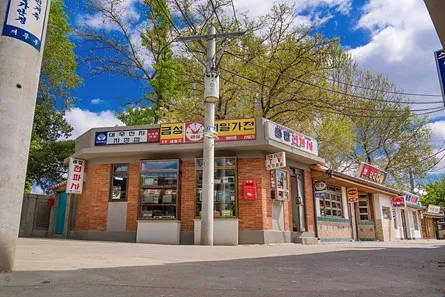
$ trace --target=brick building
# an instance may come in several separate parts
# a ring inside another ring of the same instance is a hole
[[[69,237],[83,239],[147,242],[153,243],[188,244],[198,243],[200,239],[200,222],[202,191],[202,123],[177,123],[157,125],[92,129],[76,139],[75,158],[87,160],[82,195],[73,195],[74,204],[70,213],[75,223]],[[231,245],[245,243],[298,242],[315,242],[315,212],[312,188],[311,165],[325,163],[318,155],[317,142],[313,139],[264,119],[217,120],[218,139],[215,144],[215,159],[214,238],[215,244]],[[276,158],[268,160],[274,166],[280,163],[277,169],[266,168],[266,156],[280,151]],[[285,153],[285,164],[280,160],[281,152]]]

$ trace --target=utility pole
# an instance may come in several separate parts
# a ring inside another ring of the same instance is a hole
[[[19,0],[2,1],[0,3],[0,54],[0,134],[3,136],[0,145],[0,271],[11,271],[14,267],[16,244],[18,235],[30,141],[42,59],[43,48],[49,11],[50,0],[32,1],[25,5]]]
[[[409,172],[410,184],[410,192],[413,193],[414,193],[415,186],[414,183],[413,169],[411,168],[409,168]]]
[[[203,151],[203,193],[201,219],[201,245],[207,245],[212,246],[214,241],[213,239],[214,221],[214,139],[218,136],[214,126],[215,118],[215,104],[219,98],[219,74],[216,68],[218,59],[216,56],[216,39],[233,37],[242,35],[246,32],[239,32],[216,34],[215,26],[211,25],[206,36],[202,36],[182,37],[177,40],[185,42],[195,40],[207,40],[207,55],[205,64],[201,61],[205,66],[205,76],[204,80],[205,84],[204,96],[205,100],[204,138]]]

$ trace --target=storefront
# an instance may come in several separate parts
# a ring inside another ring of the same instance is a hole
[[[439,224],[440,220],[445,218],[445,214],[441,207],[437,205],[428,205],[428,207],[423,207],[421,215],[422,235],[424,239],[440,239],[439,234],[440,228],[443,227]]]
[[[202,153],[203,123],[176,123],[146,126],[98,128],[91,130],[76,139],[75,158],[87,160],[82,195],[73,195],[77,202],[74,210],[75,222],[71,238],[177,244],[196,244],[200,242],[202,191]],[[313,139],[264,119],[225,120],[216,121],[218,136],[215,143],[214,212],[214,244],[232,245],[246,243],[297,242],[310,242],[315,240],[314,204],[310,166],[314,164],[323,164],[324,160],[318,157],[317,142]],[[271,164],[272,154],[282,156]]]
[[[399,194],[399,191],[361,178],[354,177],[318,166],[312,166],[312,176],[314,183],[316,217],[317,231],[320,241],[373,241],[377,240],[384,241],[395,240],[397,237],[397,228],[393,221],[391,199],[395,196]]]
[[[395,225],[397,230],[396,237],[398,239],[422,239],[422,233],[420,220],[421,214],[420,212],[422,208],[418,196],[410,193],[405,193],[405,194],[393,198],[392,202],[394,210]]]

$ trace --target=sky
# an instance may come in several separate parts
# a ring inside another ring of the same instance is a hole
[[[423,0],[399,0],[395,1],[379,0],[296,0],[298,11],[297,18],[303,25],[316,21],[321,24],[318,31],[329,38],[339,38],[342,45],[357,60],[361,66],[374,72],[382,74],[394,82],[404,91],[416,93],[441,94],[433,55],[434,51],[442,48]],[[115,75],[107,74],[92,78],[86,65],[80,65],[78,72],[84,79],[83,85],[74,91],[73,95],[78,98],[73,109],[66,112],[66,119],[74,128],[73,139],[93,127],[123,125],[116,117],[116,113],[124,109],[126,103],[139,98],[147,91],[148,86],[143,83]],[[84,11],[77,0],[64,0],[72,27],[87,23],[113,31],[113,28],[101,22],[101,17]],[[255,17],[266,14],[272,8],[273,0],[233,0],[237,13]],[[436,146],[440,146],[445,139],[445,111],[430,116],[433,141]],[[141,16],[138,7],[142,0],[122,0],[129,20],[139,20]],[[428,175],[431,180],[445,176],[445,160]],[[87,54],[88,46],[77,39],[72,38],[76,45],[76,54],[83,57]],[[420,102],[424,100],[440,100],[440,98],[414,97],[413,100]],[[418,108],[427,108],[432,106],[418,104]]]

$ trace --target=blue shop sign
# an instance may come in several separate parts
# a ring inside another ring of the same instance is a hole
[[[442,95],[444,102],[445,105],[445,52],[442,48],[442,50],[437,51],[434,53],[439,79]]]

